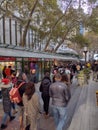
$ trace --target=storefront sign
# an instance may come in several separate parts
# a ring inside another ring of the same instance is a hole
[[[29,61],[38,61],[38,58],[28,58]]]
[[[0,57],[0,61],[15,61],[16,59],[17,58],[11,57]]]

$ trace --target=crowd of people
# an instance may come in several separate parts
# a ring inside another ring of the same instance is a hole
[[[23,113],[29,112],[29,109],[34,107],[34,112],[32,108],[31,114],[29,114],[30,116],[33,115],[31,120],[29,116],[28,121],[30,125],[30,129],[34,128],[34,130],[36,130],[36,118],[33,116],[36,116],[39,110],[36,110],[40,108],[39,107],[37,101],[37,99],[39,103],[39,101],[37,95],[35,93],[35,84],[34,84],[36,81],[35,76],[31,71],[30,75],[29,80],[27,76],[24,72],[19,71],[17,75],[16,71],[11,69],[11,66],[5,67],[7,66],[5,66],[2,72],[2,78],[0,84],[1,93],[2,101],[3,108],[4,114],[2,118],[1,125],[1,129],[5,129],[6,128],[8,123],[8,118],[10,122],[11,121],[15,119],[15,112],[16,114],[18,112],[19,114],[20,130],[24,130],[27,129],[28,128],[29,130],[28,125],[25,129],[25,118],[27,115]],[[17,103],[12,102],[10,98],[10,94],[9,94],[11,89],[17,86],[17,87],[22,83],[23,81],[23,83],[19,89],[19,91],[18,89],[20,95],[22,99],[21,102]],[[29,106],[28,104],[27,106],[28,106],[28,110],[25,111],[26,105],[26,104],[25,103],[26,97],[28,102]],[[31,125],[30,121],[34,118],[35,122],[33,121]],[[16,107],[16,105],[18,110],[17,112]],[[29,103],[29,101],[31,102],[33,103]],[[33,70],[32,70],[33,72],[35,71]],[[35,101],[35,105],[34,103]],[[32,105],[31,107],[30,105],[31,105]]]
[[[40,102],[39,97],[35,90],[36,78],[34,74],[36,72],[33,70],[31,70],[31,72],[29,76],[25,73],[20,71],[18,74],[13,69],[12,71],[11,66],[7,67],[5,66],[2,72],[2,76],[3,75],[1,80],[0,87],[2,95],[2,102],[4,114],[2,118],[1,125],[1,129],[5,129],[7,127],[8,123],[8,118],[10,122],[11,121],[15,119],[15,113],[19,113],[20,130],[37,130],[37,119],[39,116],[41,112],[40,107]],[[43,114],[46,120],[50,115],[49,114],[49,106],[50,98],[52,98],[52,106],[54,106],[53,111],[54,118],[57,130],[58,129],[61,127],[62,130],[63,125],[64,124],[59,122],[59,118],[61,118],[62,121],[64,119],[62,118],[66,115],[66,111],[64,111],[71,96],[70,93],[69,84],[69,72],[67,72],[68,74],[62,74],[58,71],[57,73],[54,73],[53,80],[50,78],[50,73],[48,72],[45,73],[44,77],[41,82],[39,88],[40,93],[41,91],[41,95],[43,102],[43,110],[44,110]],[[22,98],[21,102],[17,103],[15,103],[11,101],[9,93],[11,89],[12,88],[20,85],[23,81],[24,82],[20,88],[19,89],[19,93]],[[59,110],[57,114],[55,115],[55,110],[57,109]],[[58,113],[58,120],[57,122],[57,118],[54,116],[57,116]],[[58,93],[58,96],[56,96],[56,93]],[[58,106],[56,109],[54,108],[57,106]],[[17,105],[17,109],[16,111],[16,107]],[[65,75],[65,79],[64,77]],[[57,125],[58,123],[58,127]]]
[[[31,72],[29,76],[25,73],[20,71],[17,76],[17,74],[15,71],[11,70],[11,67],[4,67],[2,74],[3,76],[1,80],[0,86],[2,94],[2,102],[3,106],[4,114],[2,118],[1,125],[1,129],[5,129],[8,124],[8,121],[7,123],[8,117],[10,122],[15,119],[15,113],[19,112],[19,116],[20,130],[37,130],[37,119],[40,118],[40,114],[43,114],[45,119],[49,118],[50,115],[49,110],[50,97],[52,101],[52,112],[55,124],[56,130],[62,130],[67,118],[67,110],[66,108],[69,101],[71,97],[70,85],[71,85],[73,78],[76,74],[80,73],[81,69],[82,71],[84,67],[79,64],[75,65],[75,64],[72,65],[68,65],[65,67],[55,67],[53,71],[52,78],[48,71],[46,71],[44,76],[40,83],[39,90],[41,92],[41,96],[43,101],[43,108],[44,112],[43,113],[41,112],[40,101],[39,97],[35,90],[36,83],[35,70],[31,70],[30,72]],[[21,102],[17,103],[15,103],[11,101],[9,93],[12,87],[18,86],[22,83],[23,81],[23,83],[19,89],[19,93],[22,99]],[[17,107],[18,110],[16,110],[16,105]]]

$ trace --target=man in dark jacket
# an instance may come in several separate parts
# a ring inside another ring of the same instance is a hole
[[[49,115],[49,104],[50,98],[49,93],[49,89],[51,82],[51,80],[48,72],[46,72],[45,76],[42,80],[40,87],[40,92],[42,92],[42,96],[41,94],[43,102],[43,106],[45,113],[45,117],[46,119]]]

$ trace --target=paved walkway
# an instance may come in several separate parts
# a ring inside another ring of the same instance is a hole
[[[68,129],[69,130],[98,130],[98,109],[96,96],[96,92],[98,89],[98,82],[97,82],[90,80],[88,85],[87,85],[83,87],[79,97],[78,102],[76,106],[74,114],[70,125]]]
[[[55,130],[54,120],[53,119],[51,111],[51,99],[50,102],[50,114],[51,114],[49,118],[47,119],[46,120],[42,114],[41,117],[39,121],[38,122],[38,128],[39,126],[38,130]],[[17,113],[16,117],[12,122],[8,122],[8,127],[4,130],[19,130],[19,120],[18,115]],[[43,103],[41,97],[41,92],[40,94],[39,89],[40,83],[36,84],[36,92],[38,93],[40,100],[41,108],[43,112]],[[77,88],[75,83],[76,83],[75,79],[71,87],[72,94],[73,96],[76,89]],[[2,102],[0,102],[0,121],[1,123],[1,119],[3,114],[2,106]]]
[[[82,87],[77,87],[77,81],[75,78],[71,87],[72,98],[71,99],[67,107],[68,113],[67,123],[65,125],[64,130],[98,130],[98,122],[97,124],[98,116],[98,107],[96,105],[96,98],[95,91],[98,90],[98,82],[91,81],[90,79],[89,84],[90,85],[86,85]],[[43,114],[38,122],[38,130],[55,130],[54,120],[53,119],[52,115],[47,119],[46,120],[43,116]],[[8,127],[4,130],[19,130],[19,122],[18,115],[17,113],[15,120],[11,121],[13,122],[8,122]],[[0,121],[1,123],[1,118],[3,114],[2,107],[2,103],[0,103]],[[38,85],[37,83],[36,88],[37,93],[38,91],[39,97],[41,97],[39,90],[39,84]],[[43,103],[41,98],[40,98],[41,108]],[[50,114],[51,112],[51,101],[50,103]]]

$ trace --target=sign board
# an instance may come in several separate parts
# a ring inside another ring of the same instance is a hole
[[[16,59],[17,58],[11,57],[0,57],[0,61],[15,61]]]

